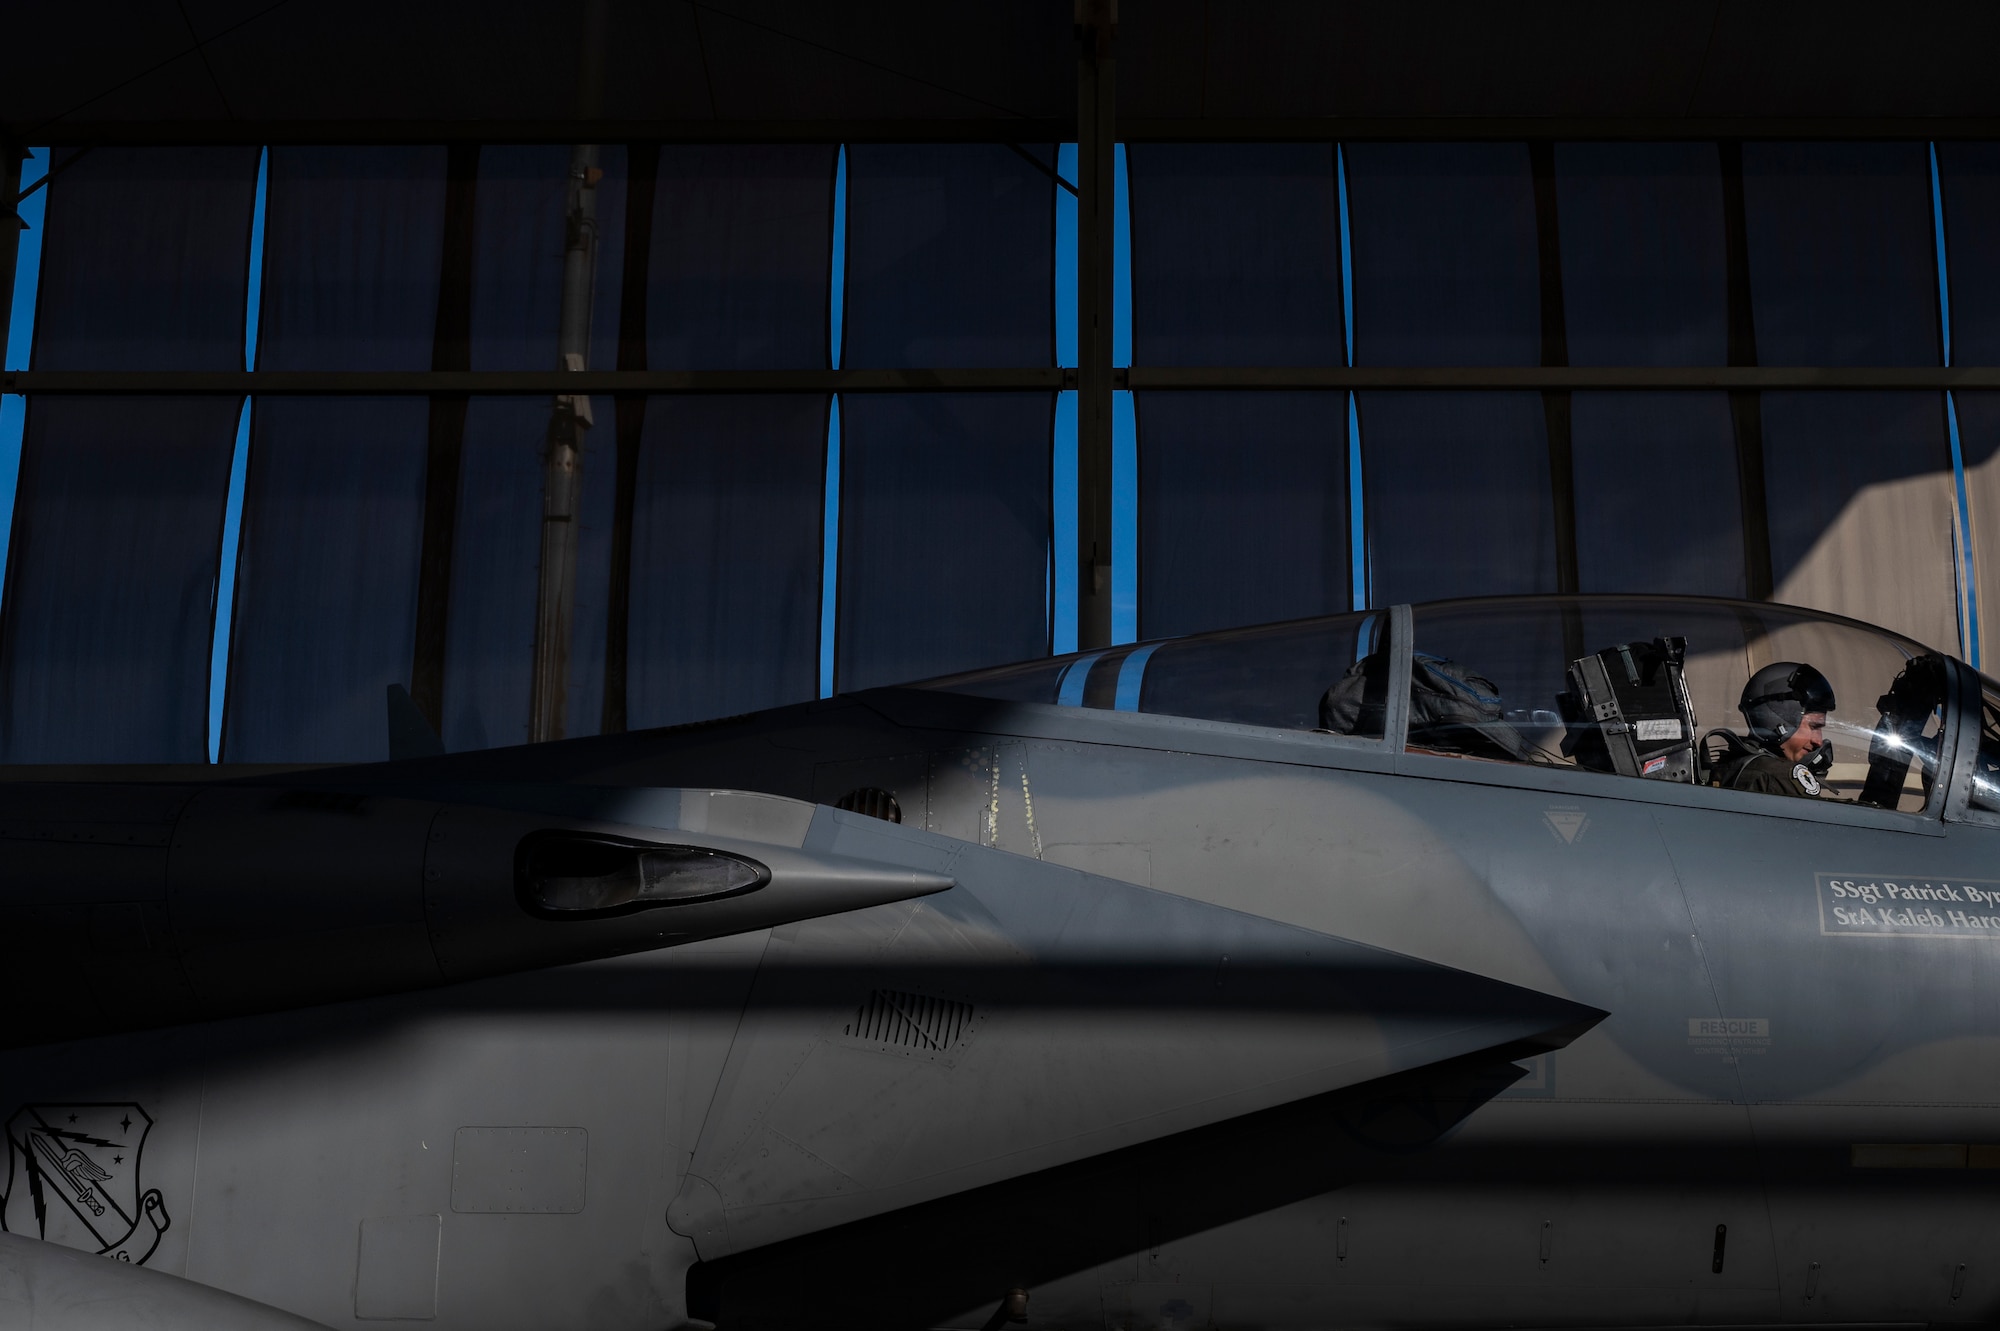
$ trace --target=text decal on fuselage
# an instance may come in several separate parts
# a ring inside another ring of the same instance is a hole
[[[2000,939],[2000,880],[1901,878],[1816,874],[1821,935],[1978,937]]]

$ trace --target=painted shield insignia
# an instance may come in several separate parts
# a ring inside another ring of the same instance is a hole
[[[135,1102],[113,1103],[41,1104],[22,1106],[6,1123],[8,1157],[6,1172],[0,1179],[0,1229],[63,1243],[140,1265],[148,1260],[171,1222],[158,1189],[140,1190],[142,1148],[153,1121]]]

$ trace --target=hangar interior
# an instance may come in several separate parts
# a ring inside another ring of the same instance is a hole
[[[361,761],[388,756],[384,689],[402,685],[450,750],[677,724],[1063,651],[1413,601],[1507,593],[1664,592],[1778,600],[1871,621],[1979,663],[2000,605],[2000,128],[1977,60],[2000,18],[1946,5],[1894,24],[1863,6],[1536,7],[1155,3],[883,5],[848,14],[790,2],[311,8],[129,0],[112,23],[85,8],[30,14],[0,108],[9,195],[20,199],[4,383],[18,465],[0,617],[0,760],[17,764]]]

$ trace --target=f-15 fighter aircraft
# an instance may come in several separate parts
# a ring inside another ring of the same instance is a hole
[[[6,966],[0,1323],[41,1327],[357,1326],[407,1319],[460,1328],[1173,1328],[1798,1325],[1991,1322],[2000,1299],[2000,683],[1896,634],[1792,607],[1698,599],[1549,597],[1437,603],[1117,647],[670,730],[324,770],[22,772],[0,786],[0,942]],[[1722,780],[1751,754],[1796,768],[1791,796]]]

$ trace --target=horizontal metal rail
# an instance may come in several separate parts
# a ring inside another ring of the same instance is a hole
[[[1132,367],[1121,387],[1152,389],[1537,390],[1546,391],[1633,390],[1943,390],[2000,389],[2000,366],[1934,367],[1759,366],[1587,367],[1500,366],[1496,367],[1342,367],[1256,368]]]
[[[3,127],[10,137],[37,145],[146,144],[599,143],[1043,143],[1075,141],[1073,115],[968,118],[802,119],[403,119],[77,121]],[[1652,140],[1870,140],[1983,139],[2000,137],[2000,116],[1811,116],[1465,116],[1233,117],[1119,117],[1119,140],[1129,142]]]
[[[1075,389],[1075,369],[1026,367],[977,369],[848,369],[834,370],[313,372],[309,371],[22,371],[0,374],[0,392],[54,396],[117,395],[295,396],[764,394],[785,393],[1045,392]],[[1489,391],[2000,390],[2000,366],[1932,367],[1353,367],[1139,367],[1114,371],[1114,388],[1151,391],[1284,390]]]
[[[1075,386],[1075,370],[1045,367],[981,369],[610,371],[505,371],[325,372],[309,371],[159,372],[31,371],[0,374],[0,392],[46,395],[141,394],[336,396],[421,395],[589,395],[1055,391]]]

